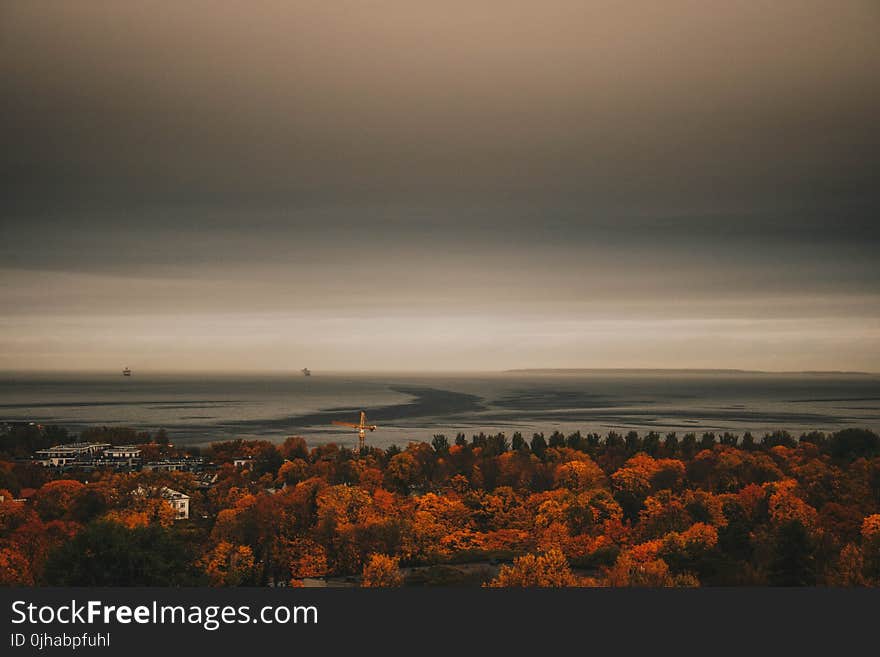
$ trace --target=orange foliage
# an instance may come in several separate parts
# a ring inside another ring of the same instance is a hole
[[[606,479],[602,469],[591,460],[577,460],[557,465],[554,475],[554,483],[556,487],[564,487],[570,490],[579,492],[601,487]]]
[[[646,496],[652,491],[652,479],[659,469],[657,461],[644,453],[639,453],[631,458],[611,476],[613,487],[617,490],[623,491],[642,496]]]
[[[614,542],[608,537],[604,535],[592,536],[585,534],[580,534],[569,539],[567,543],[565,553],[568,558],[573,559],[586,559],[600,550],[609,548],[614,546]]]
[[[34,496],[36,508],[42,518],[49,520],[62,518],[69,514],[73,502],[79,492],[85,487],[79,481],[62,479],[48,482],[41,487]]]
[[[15,549],[10,547],[0,547],[0,586],[10,586],[19,585],[30,586],[34,584],[33,577],[28,560],[22,553]]]
[[[372,554],[365,565],[362,574],[362,587],[397,587],[403,585],[403,577],[399,568],[399,559],[382,554]]]
[[[867,581],[864,575],[864,560],[862,552],[857,545],[847,544],[841,551],[837,566],[833,572],[829,584],[833,586],[856,587],[867,585]]]
[[[149,523],[149,515],[144,511],[136,511],[132,509],[122,510],[115,509],[108,512],[104,517],[105,520],[118,523],[130,529],[141,527],[146,527]]]
[[[776,485],[776,491],[769,498],[769,509],[771,520],[775,523],[780,524],[788,522],[797,521],[807,528],[812,528],[817,525],[818,515],[817,511],[794,494],[797,482],[793,480],[786,480]]]
[[[662,551],[670,553],[679,553],[692,557],[713,549],[718,545],[718,531],[714,526],[703,523],[696,523],[683,532],[671,532],[662,539]]]
[[[701,443],[699,453],[658,443],[618,437],[606,445],[573,437],[564,447],[555,435],[553,447],[531,451],[517,439],[518,450],[503,452],[504,442],[480,439],[437,449],[418,443],[391,454],[373,447],[357,457],[341,446],[325,445],[308,450],[302,438],[293,437],[277,448],[265,442],[234,441],[216,446],[211,455],[221,463],[211,487],[202,487],[190,473],[90,471],[87,486],[73,479],[50,481],[18,503],[9,491],[0,490],[0,584],[44,584],[53,568],[46,568],[57,548],[94,520],[108,520],[132,529],[146,527],[180,541],[212,585],[287,583],[300,586],[305,578],[363,574],[364,586],[401,585],[400,559],[413,566],[509,560],[491,586],[691,586],[700,583],[731,585],[776,583],[775,568],[804,569],[802,582],[851,586],[880,583],[880,459],[869,455],[847,461],[814,444],[770,447]],[[176,522],[172,507],[156,493],[165,485],[192,497],[192,520]],[[254,468],[234,468],[233,458],[256,457]],[[577,578],[568,564],[591,570],[592,578]]]
[[[296,459],[292,461],[287,461],[282,464],[278,471],[278,475],[277,479],[280,484],[287,483],[285,484],[294,485],[308,478],[309,470],[308,463],[302,459]]]
[[[639,560],[634,558],[629,552],[623,552],[618,557],[613,566],[605,571],[605,576],[607,584],[612,587],[654,587],[697,586],[698,582],[694,577],[685,575],[676,577],[672,575],[666,562],[662,559]]]
[[[506,565],[502,567],[497,577],[489,583],[489,587],[569,587],[578,585],[578,580],[572,573],[564,555],[559,549],[553,549],[541,555],[528,554],[514,560],[513,565]]]
[[[659,539],[655,539],[630,547],[628,554],[635,562],[649,562],[657,559],[664,545],[663,541]]]
[[[501,551],[522,552],[532,548],[533,542],[533,535],[529,532],[523,530],[511,529],[501,529],[484,533],[482,541],[485,550],[490,551]]]
[[[767,491],[761,486],[754,484],[750,484],[741,489],[737,494],[737,499],[739,503],[746,512],[750,518],[757,518],[761,507],[767,499]]]
[[[880,514],[875,514],[865,518],[862,524],[861,531],[862,537],[867,541],[871,541],[880,540]]]
[[[326,551],[324,547],[309,539],[299,538],[283,541],[283,558],[287,560],[291,576],[295,580],[300,580],[304,578],[315,578],[325,576],[328,572],[328,563]]]
[[[571,536],[565,524],[561,522],[552,522],[541,530],[538,534],[536,547],[540,551],[545,552],[553,550],[558,550],[564,553],[568,552]]]
[[[222,540],[209,552],[203,556],[199,563],[213,586],[237,586],[245,582],[253,575],[254,561],[254,556],[250,547],[244,546],[237,546]]]

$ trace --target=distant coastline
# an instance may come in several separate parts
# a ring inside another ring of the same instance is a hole
[[[880,375],[823,373],[819,375],[752,373],[746,370],[572,369],[522,369],[477,376],[333,376],[321,373],[311,376],[143,376],[125,380],[121,376],[0,379],[0,422],[32,421],[40,424],[65,426],[75,430],[90,426],[128,426],[139,430],[166,429],[178,444],[202,444],[241,437],[279,441],[290,435],[305,433],[313,444],[344,440],[343,432],[331,425],[334,420],[353,420],[362,409],[381,430],[370,436],[373,446],[386,446],[417,440],[428,441],[439,431],[471,432],[610,431],[698,431],[764,433],[784,428],[794,433],[862,426],[880,432]]]
[[[856,370],[769,370],[726,368],[653,368],[597,367],[593,368],[515,368],[499,370],[420,369],[408,370],[391,369],[387,370],[341,370],[331,369],[313,370],[311,376],[400,377],[446,377],[450,376],[479,377],[513,374],[592,375],[610,374],[657,375],[665,374],[718,375],[805,376],[853,376],[880,377],[880,372]],[[282,378],[291,377],[303,377],[300,369],[263,369],[217,370],[191,369],[185,370],[144,368],[139,369],[140,378],[157,377],[213,377],[217,378],[256,377]],[[0,369],[0,378],[25,377],[59,377],[92,376],[122,378],[118,371],[106,368],[38,369]]]
[[[579,374],[704,374],[731,375],[784,375],[791,376],[798,375],[821,376],[837,375],[842,376],[880,376],[880,373],[861,371],[829,370],[782,371],[714,368],[520,368],[503,370],[504,374],[550,374],[554,375]]]

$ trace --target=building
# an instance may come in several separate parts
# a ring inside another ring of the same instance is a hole
[[[217,482],[219,475],[217,472],[201,472],[196,479],[196,486],[200,489],[205,490],[210,488]]]
[[[194,472],[201,471],[205,466],[205,459],[201,457],[183,457],[181,458],[170,458],[154,461],[150,461],[144,464],[142,469],[145,471],[187,471]]]
[[[187,495],[164,486],[158,489],[149,489],[139,485],[131,494],[147,497],[157,495],[169,503],[176,513],[175,520],[184,520],[189,519],[190,509],[190,497]]]
[[[35,451],[35,459],[42,465],[52,467],[63,467],[77,461],[90,461],[107,449],[112,447],[109,443],[69,443],[71,444],[53,446],[47,449]]]
[[[163,486],[161,493],[162,497],[171,504],[177,513],[176,520],[182,520],[189,519],[189,509],[190,497],[185,494]]]
[[[135,446],[116,446],[103,450],[103,457],[111,459],[139,459],[141,455],[141,449]]]
[[[136,469],[140,466],[141,458],[141,449],[136,446],[113,446],[108,443],[73,443],[62,445],[57,445],[50,448],[36,451],[34,455],[34,461],[44,466],[63,470],[76,468],[87,470],[98,468],[112,468],[126,470]]]
[[[142,453],[140,448],[133,446],[118,446],[103,450],[101,459],[96,459],[93,464],[96,467],[112,467],[116,469],[124,469],[128,470],[135,469],[140,466]]]

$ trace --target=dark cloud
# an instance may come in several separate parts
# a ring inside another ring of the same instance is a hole
[[[643,332],[663,333],[651,321],[691,321],[708,358],[726,343],[732,366],[762,367],[779,353],[770,324],[730,341],[713,343],[707,318],[812,318],[826,327],[787,345],[784,366],[860,368],[880,315],[876,254],[880,189],[875,171],[880,110],[880,12],[871,0],[738,3],[689,1],[618,3],[598,1],[412,3],[401,0],[330,2],[221,3],[6,2],[0,13],[0,81],[4,85],[0,254],[6,272],[0,298],[16,319],[0,335],[9,347],[43,315],[64,316],[76,328],[48,331],[27,353],[50,353],[45,341],[70,339],[70,363],[83,364],[85,318],[163,314],[192,331],[204,331],[198,317],[232,314],[240,327],[255,313],[279,312],[333,323],[355,307],[359,316],[412,316],[412,332],[431,342],[416,318],[495,317],[483,327],[523,326],[476,366],[565,365],[586,355],[558,335],[556,351],[540,344],[541,331],[527,318],[548,313],[600,340],[587,324],[591,319],[645,321]],[[661,342],[651,341],[655,351],[612,349],[616,364],[672,363]],[[483,337],[456,333],[461,344],[412,365],[432,367],[473,350]],[[336,350],[362,335],[333,328]],[[121,351],[150,336],[146,328],[130,341],[114,336]],[[245,343],[237,343],[228,365],[247,360]],[[848,348],[835,342],[843,334],[853,337]],[[397,338],[374,343],[380,353]]]

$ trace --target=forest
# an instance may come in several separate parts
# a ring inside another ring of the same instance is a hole
[[[301,586],[305,585],[545,587],[880,586],[880,437],[865,429],[847,429],[830,434],[815,432],[795,437],[784,431],[763,435],[643,433],[503,435],[435,436],[432,443],[414,442],[403,448],[367,448],[360,454],[334,444],[309,447],[303,437],[289,437],[281,443],[238,440],[213,444],[201,450],[213,473],[210,485],[191,472],[52,471],[28,461],[27,452],[59,441],[98,440],[119,444],[135,441],[155,459],[194,453],[172,445],[163,431],[154,436],[122,430],[94,428],[75,436],[57,428],[18,427],[0,434],[0,584],[7,586]],[[190,496],[190,518],[181,520],[159,492],[166,487]]]

